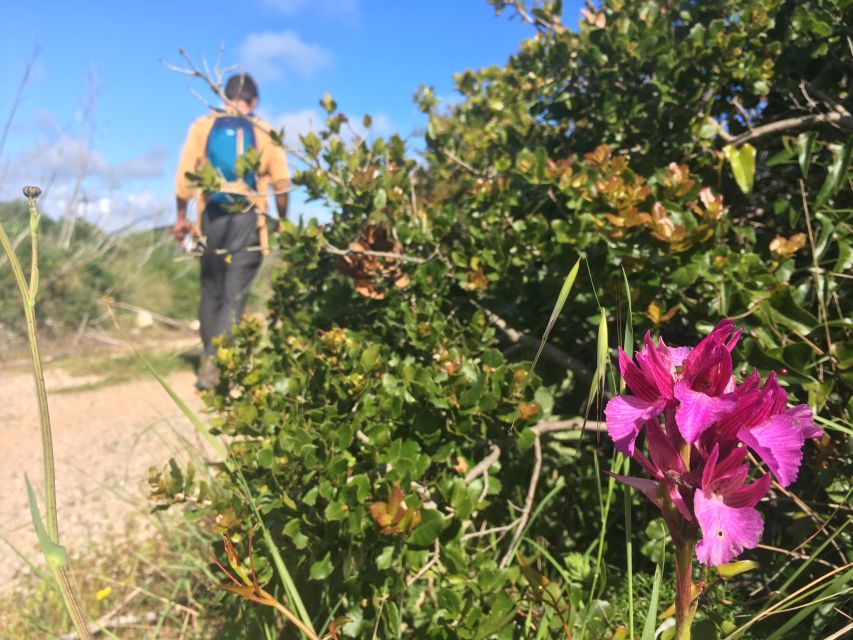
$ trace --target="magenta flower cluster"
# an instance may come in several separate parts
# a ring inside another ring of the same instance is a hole
[[[612,398],[604,409],[608,432],[618,450],[633,459],[649,473],[651,479],[613,475],[618,480],[641,491],[661,511],[676,544],[683,543],[682,537],[695,535],[697,527],[702,536],[696,547],[697,558],[707,566],[728,563],[745,549],[757,546],[764,524],[755,506],[770,489],[771,474],[782,487],[793,483],[800,467],[805,439],[822,436],[822,431],[814,426],[811,409],[805,404],[788,409],[787,394],[772,372],[763,384],[757,371],[738,384],[733,377],[732,353],[742,333],[731,320],[723,320],[695,348],[666,346],[661,338],[655,345],[648,332],[634,362],[620,347],[618,364],[630,394]],[[750,483],[747,450],[752,451],[770,470]],[[638,450],[637,439],[645,431],[648,457]]]

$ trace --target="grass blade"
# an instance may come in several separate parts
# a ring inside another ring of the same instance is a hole
[[[580,264],[580,259],[578,259],[564,281],[560,292],[544,332],[538,349],[531,366],[531,371],[534,370],[556,321],[564,306],[576,279]]]
[[[652,591],[648,610],[646,616],[642,634],[641,640],[654,640],[655,629],[657,617],[657,610],[659,602],[660,590],[665,562],[665,557],[666,541],[664,540],[661,546],[661,552],[660,561],[656,567]]]
[[[627,318],[624,332],[623,349],[630,359],[633,355],[633,344],[634,340],[633,329],[633,318],[631,294],[630,286],[628,281],[626,272],[623,267],[622,271],[625,287],[627,306]]]

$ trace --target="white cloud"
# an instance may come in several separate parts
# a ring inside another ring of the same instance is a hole
[[[242,66],[259,80],[274,80],[282,77],[284,68],[303,76],[309,76],[332,65],[332,55],[320,46],[303,41],[297,33],[291,30],[280,32],[268,32],[249,34],[240,47],[240,55]]]
[[[120,229],[134,221],[143,226],[161,223],[173,216],[171,198],[166,198],[151,191],[152,183],[162,179],[170,154],[164,147],[153,146],[140,155],[119,161],[112,161],[101,150],[93,149],[88,137],[59,132],[55,118],[45,111],[38,111],[33,118],[33,125],[40,130],[42,140],[9,156],[0,167],[0,201],[20,199],[22,185],[29,184],[39,185],[43,192],[40,202],[40,209],[55,219],[71,212],[112,231]]]
[[[259,115],[271,125],[274,130],[285,129],[285,142],[287,146],[300,147],[299,136],[312,131],[316,131],[323,125],[324,117],[317,109],[304,109],[280,114],[271,114],[260,110]]]
[[[276,114],[259,109],[259,115],[271,125],[274,130],[285,129],[285,142],[289,147],[300,148],[299,136],[312,131],[317,131],[325,126],[326,115],[322,113],[317,109],[309,108]],[[391,119],[385,114],[380,112],[372,117],[372,124],[369,130],[364,128],[362,119],[354,116],[350,121],[349,126],[352,131],[346,128],[342,132],[344,139],[348,141],[353,140],[352,132],[357,136],[369,138],[387,136],[395,132]]]
[[[160,178],[163,174],[164,165],[168,157],[168,150],[156,145],[144,154],[119,163],[111,163],[100,151],[92,149],[87,139],[63,134],[51,142],[43,142],[20,154],[16,163],[26,166],[29,175],[42,181],[74,178],[81,173],[90,178],[97,178],[105,185],[111,188],[116,188],[127,182],[134,180]]]
[[[355,17],[358,13],[358,0],[260,0],[260,5],[274,10],[284,15],[290,16],[303,11],[309,10],[336,17],[348,18]]]
[[[372,121],[370,129],[366,129],[363,125],[363,119],[353,118],[350,125],[356,134],[362,137],[384,137],[395,133],[396,131],[390,118],[385,114],[381,112],[371,116]]]

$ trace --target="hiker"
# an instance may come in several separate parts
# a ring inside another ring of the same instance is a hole
[[[230,334],[231,326],[241,317],[251,284],[268,249],[268,230],[267,223],[268,191],[272,188],[279,218],[286,218],[290,180],[285,151],[270,138],[271,127],[253,115],[259,99],[257,86],[251,75],[240,73],[229,78],[225,86],[226,104],[220,109],[214,109],[191,124],[179,161],[176,179],[177,220],[171,231],[180,243],[191,233],[201,252],[201,297],[198,311],[203,349],[196,386],[200,390],[210,389],[218,383],[218,371],[212,361],[214,353],[213,338]],[[210,168],[221,178],[214,192],[206,182],[203,190],[187,173],[211,176]],[[187,218],[188,203],[195,196],[199,214],[194,226]],[[246,152],[253,147],[257,154],[257,163],[245,162],[254,155]]]

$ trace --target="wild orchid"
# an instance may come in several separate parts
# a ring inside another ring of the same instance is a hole
[[[723,320],[695,347],[668,347],[661,338],[655,343],[647,332],[643,346],[633,360],[619,348],[620,371],[630,393],[612,398],[604,409],[608,432],[618,450],[638,463],[652,478],[629,477],[613,474],[618,481],[640,490],[661,512],[676,548],[676,639],[688,639],[695,606],[691,608],[693,548],[700,563],[711,566],[727,564],[744,550],[756,547],[763,531],[763,519],[755,507],[768,492],[772,477],[781,487],[794,483],[802,460],[802,448],[806,439],[820,437],[823,431],[814,426],[812,412],[806,404],[788,408],[787,395],[772,372],[762,384],[757,371],[738,384],[733,375],[732,353],[743,332],[730,320]],[[749,483],[748,451],[752,451],[768,468]],[[644,432],[648,456],[638,450],[637,440]]]

